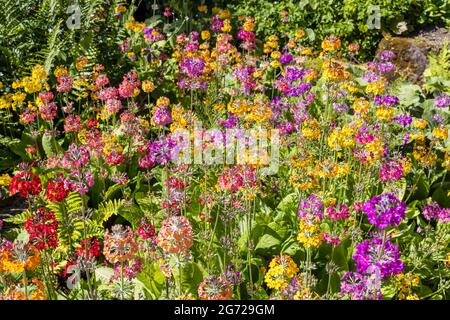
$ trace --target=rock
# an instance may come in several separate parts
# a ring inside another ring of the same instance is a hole
[[[450,42],[450,33],[447,29],[441,28],[429,28],[431,29],[421,31],[413,35],[403,37],[393,37],[386,34],[378,46],[377,54],[385,49],[392,50],[396,56],[393,61],[396,66],[396,70],[389,78],[394,79],[399,77],[403,77],[409,81],[418,84],[422,83],[423,78],[423,74],[428,65],[428,60],[427,56],[430,52],[437,53],[446,41]]]

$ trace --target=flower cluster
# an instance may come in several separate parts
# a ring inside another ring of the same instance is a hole
[[[39,208],[29,219],[24,222],[24,226],[25,230],[29,233],[29,237],[30,241],[34,243],[37,249],[42,250],[49,248],[56,248],[58,244],[58,236],[57,232],[58,228],[58,223],[55,216],[53,212],[48,211],[44,208]]]
[[[395,195],[389,193],[385,193],[378,196],[375,196],[365,203],[364,202],[363,209],[364,213],[366,213],[369,222],[378,228],[381,229],[387,228],[389,226],[395,226],[399,225],[404,217],[405,217],[406,207],[405,203],[399,200]]]

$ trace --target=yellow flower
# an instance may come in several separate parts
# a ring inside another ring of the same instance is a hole
[[[322,49],[325,51],[331,51],[338,50],[341,46],[341,40],[335,36],[330,36],[323,40],[322,45]]]
[[[281,65],[280,61],[276,60],[274,60],[270,62],[270,66],[275,69],[280,68],[281,66]]]
[[[368,161],[371,162],[373,161],[381,158],[383,154],[384,149],[383,144],[380,138],[375,138],[373,141],[367,144],[366,145],[366,150],[369,152]]]
[[[368,101],[363,98],[359,98],[355,100],[353,104],[354,111],[360,114],[364,114],[368,112],[369,108],[370,105]]]
[[[166,96],[162,96],[158,98],[156,102],[156,105],[161,106],[167,106],[171,103],[170,102],[169,98],[165,97]]]
[[[202,40],[206,41],[210,39],[211,35],[209,31],[207,30],[205,30],[201,32],[201,36]]]
[[[346,76],[344,69],[344,68],[340,63],[333,61],[326,61],[323,65],[323,75],[325,79],[330,80],[336,81],[343,80]]]
[[[281,256],[277,256],[272,259],[269,265],[269,269],[266,274],[264,279],[268,287],[272,289],[279,290],[288,287],[288,281],[294,277],[299,271],[297,264],[293,261],[291,257],[286,255]]]
[[[225,9],[221,10],[219,12],[220,19],[225,20],[230,18],[231,16],[231,14],[229,10]]]
[[[300,53],[302,55],[312,55],[312,49],[310,48],[305,48],[301,50]]]
[[[7,187],[9,186],[12,179],[6,172],[5,174],[1,175],[0,178],[0,186]]]
[[[395,111],[393,108],[384,106],[379,106],[375,111],[376,115],[379,119],[387,121],[391,121],[395,113]]]
[[[302,126],[301,131],[304,136],[309,139],[319,139],[320,137],[320,130],[319,125],[316,119],[312,118],[314,119],[308,119],[303,122]]]
[[[427,127],[428,123],[425,119],[414,119],[413,124],[414,127],[418,129],[423,129]]]
[[[150,93],[154,91],[155,87],[155,86],[153,82],[149,80],[144,80],[142,83],[142,90],[147,93]]]
[[[127,8],[125,6],[119,5],[117,6],[116,6],[114,10],[115,10],[116,13],[123,13],[127,11]]]
[[[61,65],[57,67],[54,71],[55,78],[56,77],[67,76],[68,74],[67,68],[64,66]]]
[[[432,134],[434,138],[439,139],[446,140],[448,137],[448,130],[446,127],[442,126],[441,127],[437,127],[433,129]]]
[[[79,71],[84,69],[89,62],[88,58],[85,56],[80,56],[76,58],[76,69],[79,70]]]
[[[203,4],[201,5],[200,5],[197,7],[198,11],[203,13],[207,12],[207,5]]]
[[[279,59],[281,55],[282,54],[278,51],[275,51],[271,53],[271,58],[274,59]]]
[[[300,229],[298,234],[297,239],[305,248],[315,248],[319,247],[322,241],[323,237],[323,233],[319,225],[320,221],[319,217],[310,215],[305,217],[301,218],[300,225]]]
[[[320,296],[316,293],[311,292],[310,288],[306,288],[300,291],[297,291],[293,298],[295,300],[320,300]]]
[[[306,33],[305,32],[303,29],[300,29],[296,31],[295,34],[295,38],[300,39],[304,37]]]
[[[244,22],[243,29],[246,31],[253,31],[255,26],[254,22],[254,18],[250,17],[246,17],[245,24]]]
[[[366,87],[366,91],[367,93],[371,93],[375,95],[380,95],[384,93],[385,89],[385,84],[383,80],[384,79],[380,79],[376,81],[368,84]]]
[[[229,33],[232,29],[231,23],[229,19],[227,19],[223,21],[223,28],[222,26],[221,31],[225,33]]]
[[[45,79],[47,75],[45,69],[42,65],[35,65],[32,69],[32,73],[31,77],[36,80],[45,80]]]
[[[305,75],[305,80],[309,82],[310,82],[317,79],[318,75],[318,73],[314,70],[312,70]]]

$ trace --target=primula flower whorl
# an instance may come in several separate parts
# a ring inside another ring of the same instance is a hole
[[[289,282],[299,271],[297,264],[293,261],[291,257],[286,255],[281,256],[277,256],[272,259],[269,265],[269,269],[265,276],[265,282],[269,288],[278,290],[287,288]]]
[[[30,172],[20,172],[13,177],[11,181],[9,190],[11,194],[15,194],[15,193],[19,192],[20,196],[26,198],[30,195],[38,195],[42,190],[42,184],[40,178],[36,175]]]
[[[229,282],[223,277],[208,276],[201,282],[198,289],[198,293],[199,297],[203,300],[227,300],[231,299],[233,292]]]
[[[157,239],[157,243],[165,252],[169,253],[178,254],[182,253],[187,254],[188,250],[189,250],[193,243],[193,237],[191,224],[187,218],[183,216],[174,216],[168,218],[161,223],[161,227],[158,234]]]
[[[38,250],[43,250],[47,248],[56,248],[58,245],[58,236],[57,232],[58,228],[58,223],[55,216],[53,212],[48,211],[44,208],[39,208],[29,219],[24,222],[25,229],[29,234],[29,238],[31,242],[33,242]]]
[[[125,227],[121,225],[115,225],[111,229],[111,231],[106,230],[104,238],[104,246],[103,253],[108,261],[112,263],[123,262],[133,259],[138,249],[138,244],[136,240],[133,232],[129,226]]]
[[[400,224],[402,219],[405,217],[406,208],[406,204],[398,199],[394,194],[386,193],[372,198],[363,205],[363,210],[366,214],[369,222],[379,229],[383,229],[389,226],[396,226]]]

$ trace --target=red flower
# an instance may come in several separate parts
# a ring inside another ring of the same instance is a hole
[[[43,250],[47,248],[56,248],[58,244],[58,234],[57,236],[58,223],[55,216],[53,212],[48,211],[44,208],[39,208],[29,219],[25,221],[24,225],[25,229],[29,234],[29,238],[35,245],[38,250]]]
[[[42,184],[40,178],[36,175],[30,172],[20,172],[12,178],[10,185],[10,193],[15,195],[18,191],[22,197],[26,198],[30,195],[38,195],[42,190]]]
[[[76,250],[79,256],[86,255],[86,246],[87,248],[87,258],[89,259],[93,257],[99,257],[101,254],[101,248],[100,241],[98,240],[94,237],[87,239],[80,242],[81,247]]]
[[[48,199],[52,202],[59,202],[64,201],[64,200],[68,195],[70,191],[71,191],[70,186],[66,181],[61,178],[56,178],[56,179],[47,183],[46,195]]]
[[[123,154],[119,153],[112,153],[106,157],[106,162],[111,165],[114,166],[115,166],[124,162],[125,158],[125,157]]]
[[[137,234],[143,239],[150,239],[148,238],[154,239],[155,237],[155,227],[151,224],[142,224],[137,230]]]

